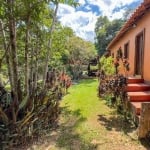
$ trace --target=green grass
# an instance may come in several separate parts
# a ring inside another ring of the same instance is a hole
[[[101,99],[97,97],[97,91],[98,83],[97,79],[89,79],[87,80],[82,80],[77,84],[72,86],[69,90],[69,94],[66,95],[61,102],[62,113],[61,117],[61,121],[59,136],[57,140],[57,145],[58,149],[67,150],[93,150],[98,149],[102,150],[111,149],[124,149],[127,142],[128,143],[126,147],[128,150],[132,146],[134,150],[139,149],[140,145],[138,141],[133,139],[135,128],[127,122],[125,122],[122,116],[118,115],[115,109],[110,108],[106,106],[106,101]],[[128,137],[133,131],[132,138]]]
[[[122,116],[118,115],[115,109],[110,108],[106,106],[106,101],[98,98],[97,93],[98,81],[95,79],[90,79],[86,80],[82,80],[77,84],[72,86],[69,90],[67,95],[60,102],[61,109],[61,113],[59,121],[59,126],[57,130],[53,134],[49,133],[45,134],[50,138],[46,138],[44,141],[45,144],[39,144],[33,149],[38,150],[42,149],[53,150],[110,150],[108,149],[115,150],[145,150],[145,147],[141,145],[139,141],[134,137],[135,129],[129,122],[125,122]]]
[[[101,111],[104,111],[104,113],[107,113],[106,108],[108,106],[102,105],[101,107],[101,103],[100,100],[97,96],[97,92],[98,82],[96,79],[90,79],[88,80],[83,80],[78,84],[73,86],[69,91],[70,94],[66,95],[68,96],[65,96],[61,104],[62,107],[68,105],[69,109],[70,110],[74,111],[78,109],[80,110],[80,115],[86,118],[90,118],[93,115],[95,115],[95,112],[100,111],[101,108]]]
[[[98,65],[90,65],[90,70],[97,70],[98,69]]]
[[[77,84],[70,88],[69,93],[69,94],[65,96],[61,103],[63,117],[62,121],[64,125],[61,131],[63,132],[58,141],[58,145],[63,147],[66,145],[68,145],[67,149],[70,149],[74,142],[76,143],[77,142],[79,146],[78,148],[81,149],[96,149],[96,148],[95,144],[92,144],[92,141],[101,138],[101,135],[104,135],[106,131],[103,126],[99,126],[98,119],[98,115],[106,114],[105,115],[109,114],[114,112],[114,110],[110,111],[108,111],[109,108],[105,105],[105,101],[100,100],[97,96],[97,92],[98,82],[96,79],[90,79],[88,80],[83,80],[78,84]],[[66,131],[70,130],[70,132],[65,133],[67,132]]]

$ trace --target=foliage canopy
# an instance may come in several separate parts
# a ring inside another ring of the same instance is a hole
[[[98,53],[101,57],[105,52],[107,47],[110,42],[114,37],[120,29],[122,26],[124,22],[124,20],[120,19],[116,19],[111,21],[106,17],[108,16],[100,16],[97,21],[96,23],[95,30],[96,36],[96,40],[95,45]]]

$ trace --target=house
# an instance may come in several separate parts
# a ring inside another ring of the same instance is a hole
[[[131,16],[111,42],[109,44],[107,48],[110,52],[112,56],[115,59],[117,55],[118,51],[120,48],[124,56],[128,61],[130,65],[130,70],[128,73],[128,84],[126,89],[128,97],[127,98],[127,102],[128,102],[135,121],[137,120],[138,124],[138,134],[139,138],[141,138],[146,137],[149,132],[150,134],[150,79],[150,0],[144,0]],[[119,73],[124,74],[125,74],[125,70],[123,68],[123,64],[122,62],[122,66],[120,62],[119,71]]]
[[[117,53],[117,50],[121,47],[125,58],[127,58],[129,62],[130,66],[130,70],[128,74],[131,76],[136,75],[140,76],[139,75],[143,78],[144,78],[145,82],[150,82],[150,66],[149,68],[150,62],[150,0],[144,0],[141,4],[135,11],[121,29],[116,36],[109,44],[107,48],[111,53],[111,55],[115,57]],[[123,69],[120,68],[120,73],[123,73]]]

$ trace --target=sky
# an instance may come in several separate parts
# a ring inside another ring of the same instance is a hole
[[[94,39],[95,35],[94,30],[96,21],[99,16],[107,16],[110,20],[122,18],[123,16],[123,14],[127,8],[131,8],[135,9],[143,0],[77,0],[79,4],[81,5],[76,8],[64,4],[60,4],[59,6],[58,13],[57,15],[59,20],[63,26],[71,27],[76,35],[82,38],[87,41],[90,41],[94,43]]]

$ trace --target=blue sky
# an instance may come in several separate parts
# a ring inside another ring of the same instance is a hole
[[[60,22],[65,26],[71,27],[76,34],[78,36],[88,41],[90,41],[94,42],[94,38],[95,34],[94,32],[95,24],[97,20],[98,17],[102,15],[103,16],[108,16],[108,17],[110,20],[122,18],[123,14],[127,8],[135,8],[144,0],[78,0],[78,1],[80,4],[80,6],[76,8],[67,5],[61,4],[59,5],[58,16]]]

